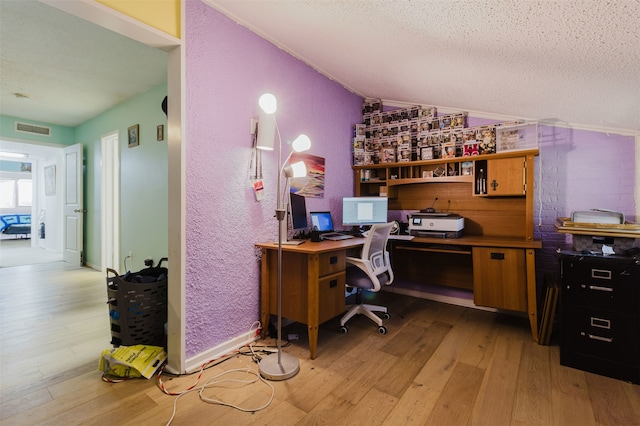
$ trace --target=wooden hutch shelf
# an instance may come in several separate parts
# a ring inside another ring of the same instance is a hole
[[[535,249],[541,248],[541,242],[534,239],[534,157],[538,155],[538,149],[526,149],[483,155],[392,163],[353,166],[356,196],[377,196],[386,194],[389,200],[389,209],[415,211],[433,206],[437,212],[455,213],[465,218],[463,238],[445,239],[417,237],[410,241],[392,242],[392,262],[397,277],[414,281],[473,290],[475,304],[501,310],[527,313],[529,319],[533,340],[538,342],[537,299],[535,268]]]

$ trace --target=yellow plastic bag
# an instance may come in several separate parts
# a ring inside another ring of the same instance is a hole
[[[105,374],[117,377],[127,378],[144,377],[148,379],[152,377],[158,369],[167,359],[167,355],[163,347],[143,345],[137,345],[133,346],[123,346],[111,349],[105,349],[100,356],[99,369]]]

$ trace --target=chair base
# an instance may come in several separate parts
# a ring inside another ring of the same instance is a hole
[[[379,327],[383,325],[383,320],[373,312],[381,312],[387,315],[387,308],[382,306],[363,304],[357,304],[352,306],[349,310],[340,320],[340,326],[344,326],[348,320],[356,315],[360,314],[364,315],[376,323]]]

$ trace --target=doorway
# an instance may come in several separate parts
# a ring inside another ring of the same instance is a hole
[[[42,164],[56,164],[62,156],[62,148],[42,145],[26,141],[10,140],[3,139],[1,143],[2,151],[19,152],[27,156],[23,159],[9,161],[28,164],[30,169],[31,193],[30,207],[24,206],[18,213],[30,215],[32,225],[30,234],[10,235],[0,234],[0,267],[7,267],[29,265],[62,261],[63,258],[59,239],[54,238],[60,229],[59,225],[55,219],[57,207],[55,197],[45,197],[44,180],[42,176]],[[46,211],[50,211],[48,227],[50,237],[48,241],[41,237],[40,230],[40,223],[44,223]],[[0,209],[1,214],[16,213],[15,210]]]

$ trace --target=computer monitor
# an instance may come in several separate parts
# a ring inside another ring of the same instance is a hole
[[[388,201],[387,197],[343,197],[342,221],[344,226],[350,226],[357,227],[365,225],[371,225],[381,223],[387,223]]]
[[[294,193],[290,193],[290,214],[292,227],[294,234],[302,232],[302,233],[306,233],[308,229],[307,213],[306,206],[306,202],[305,197]]]
[[[323,211],[321,212],[311,212],[310,215],[311,215],[312,227],[316,230],[320,232],[327,232],[334,231],[333,221],[330,211]]]

